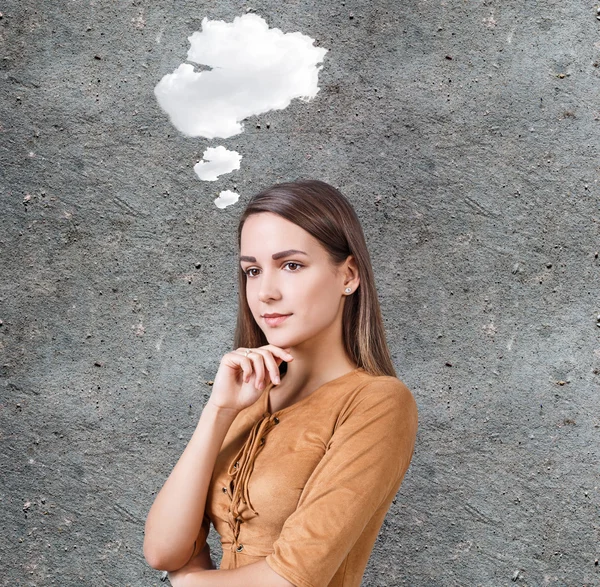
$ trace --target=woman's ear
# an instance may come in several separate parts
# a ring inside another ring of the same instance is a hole
[[[346,295],[350,295],[356,291],[360,283],[360,277],[354,256],[350,255],[344,262],[341,269],[344,277],[343,285],[344,289],[343,293]]]

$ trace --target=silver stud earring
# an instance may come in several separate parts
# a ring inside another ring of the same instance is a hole
[[[346,289],[345,287],[345,292],[346,294],[350,294],[352,292],[352,288],[348,287]]]

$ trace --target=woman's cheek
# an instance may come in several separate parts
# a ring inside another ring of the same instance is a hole
[[[257,297],[254,291],[255,287],[249,278],[246,287],[246,300],[251,311],[255,319],[258,323],[257,316],[257,309],[256,307]]]

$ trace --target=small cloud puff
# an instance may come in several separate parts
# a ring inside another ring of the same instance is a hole
[[[234,19],[233,23],[203,19],[201,32],[195,32],[189,38],[188,61],[211,67],[210,71],[198,71],[189,63],[182,64],[171,74],[165,75],[154,89],[157,100],[176,128],[185,135],[211,139],[216,137],[227,138],[243,132],[242,121],[250,116],[286,108],[294,98],[309,100],[318,93],[318,73],[327,49],[315,47],[313,39],[299,32],[285,33],[278,29],[270,29],[265,20],[256,14],[249,13]]]
[[[222,209],[228,206],[236,203],[239,199],[240,195],[232,191],[228,190],[225,190],[220,192],[219,196],[213,201],[218,208]]]
[[[194,170],[200,180],[209,181],[216,181],[219,176],[240,169],[240,164],[242,157],[238,152],[229,150],[222,146],[207,148],[203,155],[203,160],[194,165]]]

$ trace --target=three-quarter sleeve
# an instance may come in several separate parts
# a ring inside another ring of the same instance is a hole
[[[327,586],[378,511],[383,516],[398,489],[412,457],[417,427],[417,408],[411,393],[398,379],[386,377],[367,383],[339,415],[325,454],[305,485],[296,510],[286,521],[270,555],[265,559],[272,569],[298,587],[312,587]],[[368,545],[368,557],[373,542]]]

